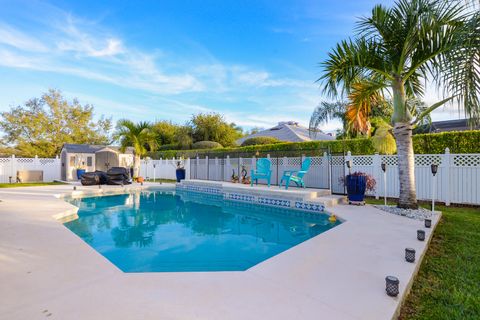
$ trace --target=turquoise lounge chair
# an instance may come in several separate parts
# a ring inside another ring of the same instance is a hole
[[[257,169],[255,170],[251,169],[251,186],[253,186],[254,179],[257,186],[258,184],[258,179],[266,179],[267,181],[268,187],[270,187],[271,173],[272,173],[271,166],[271,162],[269,159],[265,158],[259,158],[257,162]]]
[[[292,181],[296,183],[296,185],[305,188],[305,184],[303,178],[304,176],[308,171],[310,167],[311,163],[311,159],[312,158],[308,157],[303,161],[300,171],[292,170],[284,171],[283,175],[280,182],[279,187],[281,187],[284,180],[286,184],[284,189],[288,189],[290,181]]]

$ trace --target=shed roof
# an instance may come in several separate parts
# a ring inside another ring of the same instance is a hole
[[[62,150],[64,150],[68,153],[96,153],[96,152],[106,148],[111,149],[120,153],[120,147],[118,146],[104,145],[99,145],[79,144],[64,144],[62,148]],[[132,147],[128,147],[125,151],[124,153],[127,154],[133,154],[133,149]]]

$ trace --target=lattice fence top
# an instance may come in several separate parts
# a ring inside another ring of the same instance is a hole
[[[314,166],[319,166],[323,165],[323,157],[312,157],[311,160],[311,165]]]
[[[241,164],[246,165],[251,165],[255,162],[254,159],[250,158],[242,158]]]
[[[343,166],[345,163],[345,158],[342,156],[332,156],[331,159],[331,164],[335,166]]]
[[[479,154],[475,154],[467,155],[469,154],[465,154],[463,155],[454,155],[453,158],[453,164],[454,166],[465,167],[475,167],[480,166],[480,156]]]
[[[352,157],[353,163],[353,165],[358,166],[369,166],[373,164],[373,157],[371,156],[354,156],[356,157]]]
[[[11,162],[11,158],[0,158],[0,164],[10,163]]]
[[[440,165],[442,162],[442,157],[439,155],[416,155],[415,158],[415,165],[418,166],[430,166],[431,164],[435,164]]]
[[[381,161],[387,165],[388,166],[394,166],[398,165],[398,157],[395,155],[391,155],[393,156],[382,156]]]
[[[300,166],[301,164],[302,159],[298,157],[290,157],[292,158],[287,158],[287,164],[290,165],[296,166]]]
[[[34,163],[34,160],[36,159],[32,158],[16,158],[17,163],[26,163],[24,164],[30,163]]]
[[[56,159],[39,159],[39,162],[43,165],[51,165],[56,164]]]

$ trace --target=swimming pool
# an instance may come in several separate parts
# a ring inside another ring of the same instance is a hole
[[[272,207],[227,200],[220,195],[206,194],[178,190],[176,191],[145,191],[127,194],[93,197],[68,200],[79,208],[78,219],[64,223],[64,225],[124,272],[175,272],[198,271],[242,271],[326,231],[338,225],[340,221],[331,224],[326,213],[311,213],[298,210]]]

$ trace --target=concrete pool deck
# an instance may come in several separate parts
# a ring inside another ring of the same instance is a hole
[[[242,272],[146,273],[124,273],[117,268],[54,218],[75,213],[75,207],[53,195],[72,194],[72,185],[0,189],[0,319],[249,319],[393,319],[399,309],[401,299],[413,278],[440,216],[433,217],[432,229],[423,229],[423,222],[383,212],[371,206],[362,207],[341,205],[326,208],[347,221],[338,226]],[[388,274],[400,278],[400,294],[396,299],[385,295],[385,278]],[[415,248],[418,260],[412,264],[404,261],[405,247]],[[98,193],[98,187],[77,187],[76,193]],[[416,239],[416,229],[426,230],[426,242],[421,242]],[[104,186],[102,192],[125,192],[120,186]],[[155,188],[172,188],[166,184],[160,186],[156,183]],[[145,184],[144,188],[151,188],[152,184]]]

